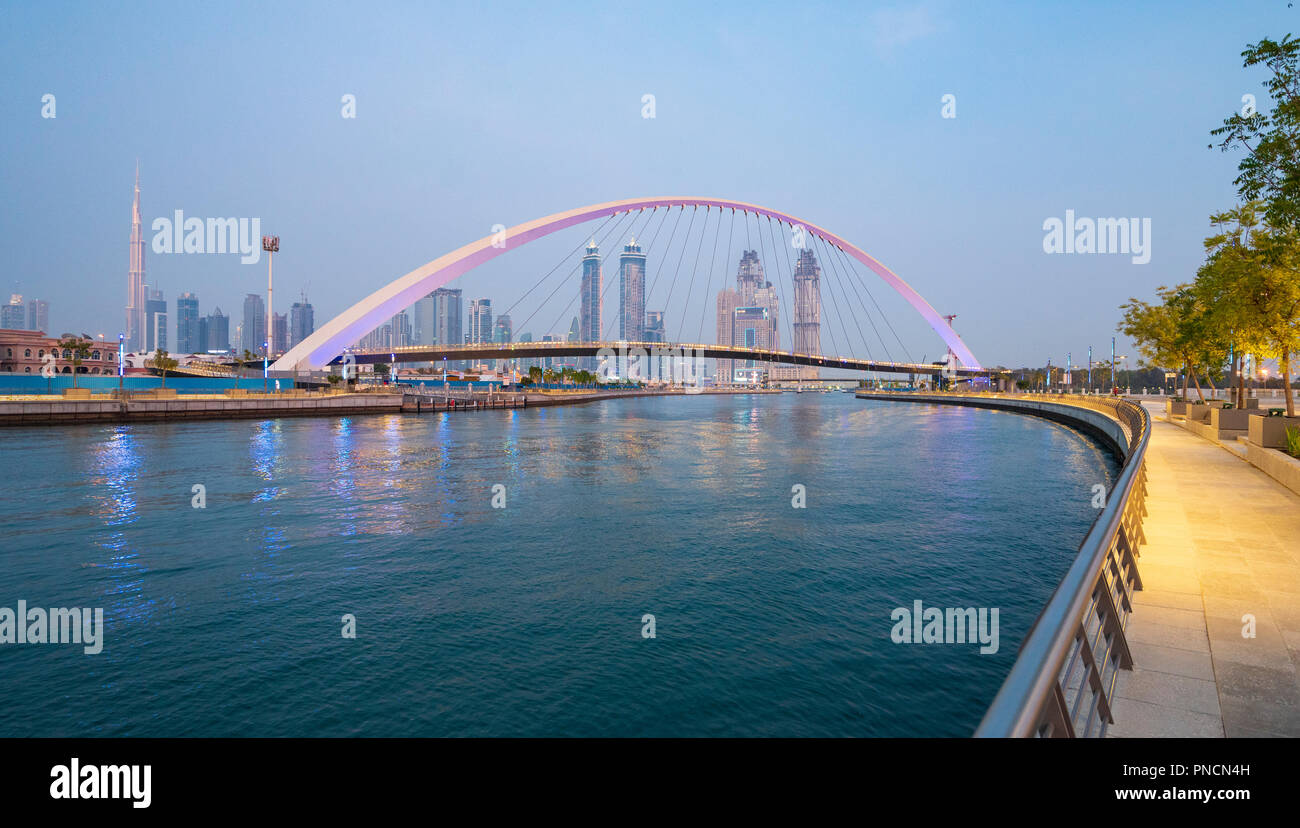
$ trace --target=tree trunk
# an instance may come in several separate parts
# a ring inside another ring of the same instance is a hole
[[[1182,397],[1185,402],[1188,397],[1188,382],[1190,372],[1189,363],[1185,361],[1183,367],[1183,380]]]
[[[1286,408],[1288,417],[1295,417],[1294,399],[1291,384],[1291,372],[1290,355],[1284,352],[1279,360],[1279,366],[1281,370]]]
[[[1197,391],[1199,402],[1204,405],[1205,399],[1194,368],[1189,368],[1189,372],[1196,391]]]
[[[1237,357],[1235,364],[1235,374],[1237,389],[1237,397],[1236,406],[1239,408],[1245,408],[1246,404],[1245,400],[1246,392],[1244,372],[1244,354]]]

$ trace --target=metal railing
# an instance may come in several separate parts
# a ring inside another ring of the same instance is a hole
[[[1106,503],[1080,546],[1076,558],[1030,630],[1007,677],[974,735],[978,737],[1102,737],[1114,720],[1111,704],[1119,671],[1133,666],[1125,632],[1132,609],[1132,593],[1142,587],[1135,560],[1145,539],[1142,528],[1146,493],[1145,455],[1151,432],[1151,417],[1142,406],[1128,401],[1067,395],[1015,395],[1015,399],[1031,399],[1102,411],[1121,425],[1128,439],[1126,456],[1118,478],[1108,494]]]

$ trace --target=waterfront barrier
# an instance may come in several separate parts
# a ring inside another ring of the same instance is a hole
[[[899,394],[858,392],[858,398],[970,406],[1011,411],[1049,418],[1102,438],[1121,459],[1121,471],[1107,495],[1104,506],[1079,547],[1074,560],[1031,628],[1007,677],[975,733],[976,737],[1102,737],[1114,721],[1112,703],[1119,671],[1132,669],[1133,662],[1125,635],[1135,591],[1142,588],[1136,562],[1145,539],[1142,528],[1146,493],[1145,456],[1151,433],[1151,418],[1142,406],[1126,400],[1096,396],[920,393]]]
[[[151,392],[119,396],[115,394],[95,395],[87,399],[36,398],[0,400],[0,425],[34,425],[200,419],[279,417],[401,412],[403,398],[401,394],[361,393],[331,393],[239,394],[227,396],[198,395],[164,396]]]

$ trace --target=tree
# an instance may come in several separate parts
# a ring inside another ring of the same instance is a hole
[[[1260,226],[1257,216],[1267,208],[1256,200],[1211,217],[1221,231],[1205,241],[1209,257],[1198,275],[1197,288],[1204,300],[1213,302],[1214,311],[1208,316],[1220,332],[1228,331],[1234,346],[1234,363],[1246,352],[1278,360],[1288,415],[1294,417],[1294,403],[1291,385],[1291,358],[1300,348],[1300,228]],[[1244,377],[1238,372],[1239,390],[1244,389]]]
[[[245,366],[255,361],[256,357],[249,349],[244,349],[241,354],[237,352],[234,360],[236,368],[234,387],[238,389],[238,380]]]
[[[1203,399],[1196,377],[1189,345],[1194,325],[1184,320],[1192,311],[1186,298],[1189,293],[1190,285],[1180,285],[1173,288],[1161,286],[1157,291],[1162,303],[1153,304],[1131,297],[1129,302],[1120,306],[1125,313],[1117,329],[1135,344],[1140,356],[1139,365],[1164,368],[1180,366],[1184,369],[1183,396],[1187,397],[1187,385],[1189,378],[1195,383],[1198,395]]]
[[[166,375],[168,370],[173,370],[179,365],[178,360],[171,357],[166,349],[156,349],[154,358],[152,359],[153,367],[161,371],[162,380],[161,387],[165,388]]]
[[[78,370],[85,359],[89,357],[92,342],[87,338],[68,335],[58,344],[68,355],[73,367],[72,373],[74,389],[78,387],[77,378]]]
[[[1300,41],[1288,34],[1278,42],[1267,38],[1249,46],[1241,53],[1244,68],[1265,65],[1272,75],[1264,84],[1275,106],[1269,115],[1248,106],[1224,120],[1223,125],[1210,133],[1220,139],[1219,148],[1225,152],[1239,147],[1247,153],[1238,166],[1239,174],[1234,182],[1243,201],[1264,199],[1264,218],[1272,227],[1300,229]]]

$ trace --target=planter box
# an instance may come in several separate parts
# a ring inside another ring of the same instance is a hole
[[[1212,406],[1206,404],[1196,403],[1188,403],[1186,410],[1186,417],[1189,422],[1207,422]]]
[[[1269,417],[1258,414],[1250,414],[1248,432],[1250,444],[1266,448],[1284,449],[1286,445],[1286,438],[1285,431],[1287,427],[1300,428],[1300,417]]]
[[[1167,416],[1185,416],[1187,413],[1187,403],[1183,401],[1166,400],[1166,412]]]
[[[1295,493],[1300,494],[1300,461],[1280,450],[1247,444],[1247,461],[1255,466]]]
[[[1249,419],[1252,415],[1249,410],[1235,409],[1227,410],[1217,408],[1211,410],[1209,422],[1211,430],[1219,440],[1233,441],[1237,436],[1244,436],[1248,433],[1249,425]]]

